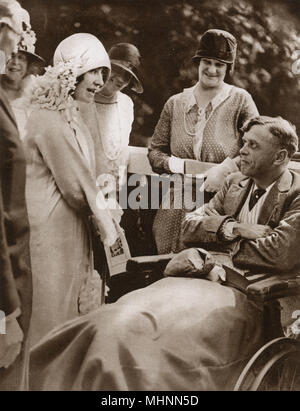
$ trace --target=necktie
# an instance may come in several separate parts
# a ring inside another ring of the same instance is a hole
[[[249,211],[253,210],[252,209],[258,201],[259,199],[266,191],[265,189],[261,189],[257,188],[259,189],[255,189],[251,195],[249,203]]]

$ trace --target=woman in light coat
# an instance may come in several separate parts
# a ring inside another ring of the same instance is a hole
[[[119,167],[126,166],[128,161],[128,149],[130,134],[134,117],[134,109],[132,99],[122,91],[127,87],[138,93],[143,93],[143,88],[137,76],[137,72],[140,62],[140,54],[137,48],[133,44],[127,43],[119,43],[112,46],[108,53],[111,61],[112,72],[110,78],[104,86],[95,96],[97,116],[100,132],[101,155],[102,173],[112,174],[117,179],[120,175],[120,171]]]
[[[47,69],[45,75],[39,78],[31,100],[36,109],[30,117],[28,131],[24,142],[27,156],[27,180],[26,193],[31,233],[30,243],[33,278],[32,344],[34,344],[50,330],[68,320],[99,306],[100,294],[97,290],[97,277],[93,269],[93,257],[89,222],[91,215],[104,244],[111,245],[116,241],[115,223],[96,184],[96,164],[93,140],[86,125],[82,119],[81,113],[94,99],[94,95],[103,85],[110,72],[110,63],[109,58],[102,44],[95,36],[85,33],[77,33],[63,40],[58,46],[54,55],[54,66]],[[87,308],[80,297],[90,293],[90,299],[96,303]]]

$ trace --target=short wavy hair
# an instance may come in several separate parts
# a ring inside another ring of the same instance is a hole
[[[254,125],[259,125],[266,126],[268,130],[276,139],[281,149],[286,149],[290,158],[291,158],[298,149],[298,143],[299,139],[296,131],[296,127],[288,121],[279,116],[277,117],[262,116],[258,116],[250,119],[245,123],[241,129],[242,133],[248,132]]]

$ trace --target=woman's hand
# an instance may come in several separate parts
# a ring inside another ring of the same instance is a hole
[[[16,318],[11,319],[7,320],[6,329],[6,334],[1,335],[0,344],[0,368],[7,368],[13,364],[19,354],[21,350],[21,345],[24,337],[22,329],[20,327],[18,322]]]

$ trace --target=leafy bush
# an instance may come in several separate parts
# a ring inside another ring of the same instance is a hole
[[[141,50],[143,65],[141,76],[145,91],[143,95],[137,96],[128,91],[135,102],[135,120],[131,143],[138,145],[144,145],[152,134],[163,105],[169,96],[197,82],[197,68],[191,63],[191,58],[197,48],[199,38],[204,31],[210,28],[218,28],[230,31],[238,40],[238,54],[232,83],[248,90],[252,95],[261,113],[269,115],[281,115],[295,124],[300,131],[300,100],[298,96],[300,89],[300,67],[295,62],[300,56],[300,35],[296,25],[299,21],[299,3],[290,0],[280,1],[241,0],[237,2],[226,0],[187,0],[183,1],[177,0],[118,0],[23,0],[22,4],[30,12],[33,26],[38,38],[37,51],[50,62],[55,48],[60,40],[75,32],[90,32],[99,37],[107,49],[113,44],[119,42],[132,42]]]

